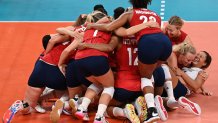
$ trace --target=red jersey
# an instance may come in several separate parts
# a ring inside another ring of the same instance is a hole
[[[141,91],[141,85],[139,72],[138,68],[138,64],[137,51],[138,51],[137,46],[137,42],[134,36],[131,38],[123,38],[122,45],[120,49],[115,53],[117,65],[117,74],[115,78],[115,87],[119,88],[123,88],[127,90],[134,91]]]
[[[83,42],[86,43],[91,43],[93,44],[102,43],[106,44],[110,42],[111,37],[111,33],[109,32],[105,32],[93,29],[90,29],[85,31],[84,36]],[[75,59],[79,59],[91,56],[104,56],[108,57],[108,54],[104,52],[98,50],[96,49],[89,48],[82,50],[78,50],[76,53]]]
[[[64,43],[56,45],[58,46],[53,47],[51,51],[50,51],[45,55],[40,58],[40,59],[49,64],[57,66],[60,58],[60,56],[63,50],[68,46],[69,46],[70,42],[66,42]]]
[[[139,8],[140,9],[133,9],[133,14],[132,18],[130,22],[130,26],[134,26],[142,23],[145,23],[152,20],[156,22],[161,26],[161,19],[159,15],[152,11],[151,10]],[[162,32],[160,28],[146,28],[140,31],[136,34],[136,38],[138,41],[140,37],[145,34],[150,34]]]
[[[172,43],[172,45],[180,44],[180,43],[184,42],[184,41],[187,36],[187,34],[181,30],[180,33],[181,31],[181,35],[180,36],[175,38],[176,37],[169,37],[169,34],[168,34],[166,30],[166,34],[169,38]]]

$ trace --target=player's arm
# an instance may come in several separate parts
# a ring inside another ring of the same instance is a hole
[[[207,96],[212,96],[214,94],[210,91],[206,90],[203,86],[203,84],[200,89],[201,89],[201,94]]]
[[[149,21],[149,22],[136,25],[131,27],[127,29],[123,27],[121,27],[115,30],[115,34],[121,37],[128,36],[132,35],[142,30],[142,29],[154,27],[159,28],[159,24],[158,23],[153,21]]]
[[[123,13],[120,17],[115,20],[111,22],[106,24],[102,24],[92,23],[87,24],[87,28],[89,29],[92,28],[103,31],[112,31],[122,26],[127,22],[128,22],[128,17],[129,17],[131,13],[127,12],[125,13]]]
[[[111,38],[109,43],[108,44],[98,43],[95,44],[91,43],[83,43],[79,44],[78,49],[84,49],[89,48],[96,49],[103,52],[112,52],[117,46],[119,42],[119,38],[117,36],[113,35]]]
[[[178,68],[177,60],[177,56],[176,56],[175,52],[172,52],[170,56],[167,60],[168,67],[169,66],[172,70],[174,68]]]
[[[192,88],[192,90],[196,92],[199,88],[201,88],[204,83],[206,80],[204,76],[201,75],[203,74],[207,74],[203,72],[205,71],[200,71],[197,76],[196,79],[193,79],[190,77],[184,72],[178,68],[176,71],[176,75],[181,76],[179,77],[183,77],[182,78],[188,86]]]
[[[191,38],[187,35],[184,41],[185,42],[191,44],[193,46],[194,46],[192,40],[191,42]]]
[[[46,48],[45,53],[46,54],[53,48],[55,44],[60,43],[66,41],[68,41],[69,37],[70,36],[65,35],[55,34],[56,35],[51,35],[51,39],[49,40]]]
[[[66,63],[68,62],[68,58],[72,52],[73,53],[75,51],[79,44],[80,43],[83,41],[83,35],[85,34],[80,33],[76,31],[70,35],[74,37],[74,39],[70,45],[66,48],[64,49],[60,57],[59,61],[58,66],[61,72],[65,75],[65,71]]]

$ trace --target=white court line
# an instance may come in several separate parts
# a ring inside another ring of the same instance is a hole
[[[161,5],[162,8],[165,8],[165,5]]]
[[[163,0],[160,2],[165,4],[165,0]]]
[[[161,10],[160,14],[162,22],[161,20],[161,28],[163,28],[164,22],[163,23],[165,12],[165,5],[166,1],[165,0],[161,0],[161,7],[160,12]]]

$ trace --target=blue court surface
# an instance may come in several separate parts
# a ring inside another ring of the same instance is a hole
[[[0,21],[71,21],[76,19],[80,14],[85,13],[89,13],[93,10],[93,6],[97,4],[103,4],[110,15],[113,15],[113,9],[120,6],[125,7],[125,8],[130,6],[128,0],[0,0]],[[153,0],[151,5],[148,8],[160,14],[162,12],[161,9],[162,7],[164,9],[163,13],[164,20],[168,20],[172,15],[177,15],[181,17],[187,21],[218,21],[218,11],[217,7],[218,3],[218,0]]]

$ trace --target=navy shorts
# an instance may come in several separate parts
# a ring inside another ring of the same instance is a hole
[[[163,68],[161,66],[157,68],[156,68],[154,72],[153,71],[154,83],[154,87],[163,87],[165,82],[165,76]]]
[[[82,59],[76,60],[76,64],[78,65],[80,70],[81,70],[82,74],[83,72],[85,76],[88,77],[92,75],[95,76],[100,76],[106,74],[109,70],[110,68],[107,57],[103,56],[90,56],[92,57],[87,57]]]
[[[86,79],[84,74],[81,71],[78,66],[77,62],[74,60],[70,60],[69,64],[67,65],[66,72],[66,78],[67,86],[71,88],[80,86],[82,84],[86,86],[87,87],[92,84],[91,82]]]
[[[139,39],[138,48],[138,57],[139,61],[145,64],[153,64],[157,62],[158,61],[166,61],[170,55],[172,51],[172,46],[171,42],[167,36],[165,34],[161,33],[156,33],[154,34],[150,34],[144,35]]]
[[[186,96],[186,95],[188,91],[186,87],[178,80],[178,84],[176,86],[173,90],[175,99],[177,99],[182,96]],[[167,97],[167,92],[164,90],[162,94],[162,97]]]
[[[37,60],[35,64],[34,68],[29,78],[28,83],[29,86],[36,87],[38,88],[47,87],[58,90],[65,90],[67,89],[66,80],[63,74],[62,74],[57,66],[53,66],[46,63],[40,60]]]
[[[120,102],[125,102],[130,103],[136,100],[136,98],[143,95],[142,92],[143,91],[131,91],[121,88],[115,88],[115,93],[114,91],[113,99],[114,99]]]

